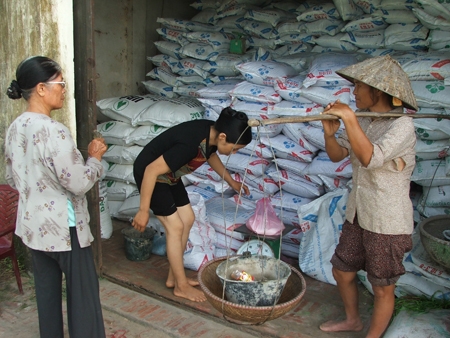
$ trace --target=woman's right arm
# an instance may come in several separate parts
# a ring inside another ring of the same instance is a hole
[[[140,204],[139,209],[132,222],[132,226],[136,228],[138,231],[143,232],[146,227],[150,217],[149,215],[150,203],[156,182],[158,176],[162,174],[166,173],[170,171],[169,167],[162,156],[161,156],[152,162],[146,167],[141,185],[140,192]]]
[[[338,162],[342,160],[348,156],[348,151],[345,147],[340,146],[336,139],[335,134],[339,130],[340,126],[340,120],[321,120],[323,127],[324,131],[325,149],[328,155],[333,162]],[[337,101],[326,106],[323,113],[325,114],[337,103],[340,101]]]

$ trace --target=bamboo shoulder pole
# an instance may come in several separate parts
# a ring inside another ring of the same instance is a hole
[[[248,124],[249,126],[254,127],[274,124],[293,123],[299,123],[312,121],[325,120],[336,120],[340,118],[333,115],[323,114],[318,115],[304,116],[297,116],[277,118],[269,119],[265,120],[249,119]],[[450,115],[432,114],[415,114],[393,113],[383,113],[365,112],[355,113],[357,117],[385,118],[397,118],[401,117],[406,116],[413,118],[433,118],[450,119]]]

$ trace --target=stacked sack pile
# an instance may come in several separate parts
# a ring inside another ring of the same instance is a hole
[[[355,108],[352,84],[336,75],[335,71],[368,57],[389,54],[400,62],[410,78],[420,107],[419,113],[447,114],[450,107],[447,82],[450,77],[449,39],[450,21],[450,6],[435,1],[351,0],[322,3],[269,2],[258,0],[221,2],[200,0],[191,5],[201,11],[190,21],[159,17],[161,41],[154,42],[160,54],[148,58],[155,67],[146,75],[152,79],[142,82],[151,95],[108,99],[97,102],[100,110],[110,120],[101,124],[98,129],[105,137],[118,138],[116,145],[106,154],[109,204],[111,216],[126,219],[134,216],[139,202],[129,167],[119,174],[111,174],[110,167],[130,166],[142,147],[163,130],[173,124],[199,117],[215,120],[223,107],[230,106],[257,119],[319,114],[325,104],[339,99]],[[205,164],[185,179],[190,194],[200,194],[205,201],[206,214],[204,223],[215,230],[214,254],[220,256],[228,250],[236,251],[248,237],[234,230],[252,215],[257,200],[269,196],[283,223],[294,226],[294,230],[283,237],[282,254],[299,259],[301,271],[317,279],[334,284],[329,260],[338,241],[352,174],[349,159],[333,164],[324,151],[324,140],[320,122],[272,125],[253,129],[254,141],[236,154],[222,159],[237,180],[243,180],[251,189],[251,196],[236,194]],[[417,222],[436,213],[445,213],[450,204],[438,195],[448,185],[446,176],[450,163],[446,163],[450,130],[447,120],[416,119],[418,163],[411,180],[424,187],[413,194]],[[181,102],[191,109],[180,118],[174,113],[170,122],[163,124],[160,119],[140,121],[141,113],[149,101]],[[241,48],[242,54],[231,54],[230,49]],[[437,169],[431,177],[425,166]],[[121,128],[107,133],[112,124]],[[136,107],[124,113],[128,106]]]

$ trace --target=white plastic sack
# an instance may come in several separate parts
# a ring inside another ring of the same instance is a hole
[[[229,156],[221,155],[220,156],[221,159],[226,168],[232,171],[244,174],[246,173],[254,175],[259,176],[263,175],[267,168],[271,163],[269,160],[262,158],[256,157],[252,157],[245,154],[240,153],[236,153]]]
[[[313,35],[322,35],[327,34],[333,36],[340,32],[343,27],[345,26],[345,22],[341,20],[327,19],[321,19],[314,21],[305,23],[304,26],[308,34]]]
[[[228,52],[229,48],[229,45],[227,46],[222,45],[218,50],[206,43],[192,42],[181,47],[180,52],[182,56],[208,61],[215,61],[220,54]]]
[[[302,147],[310,151],[315,154],[319,151],[319,148],[309,142],[303,135],[300,131],[301,124],[299,123],[286,123],[283,127],[282,133],[290,139],[298,144]]]
[[[137,187],[135,184],[127,183],[120,181],[111,180],[108,180],[104,181],[106,185],[108,201],[123,201],[132,194],[137,192]]]
[[[290,210],[296,212],[300,206],[307,204],[313,201],[313,199],[299,196],[290,193],[286,191],[282,191],[284,192],[279,192],[273,195],[271,198],[272,205],[277,208]]]
[[[373,15],[363,15],[363,16],[346,24],[342,29],[343,32],[369,32],[378,31],[386,29],[389,25],[380,17]]]
[[[416,161],[430,160],[443,158],[448,156],[450,151],[449,148],[450,148],[449,139],[439,140],[427,140],[417,139],[415,147],[416,153]]]
[[[158,51],[163,54],[168,55],[178,60],[183,58],[181,51],[182,46],[180,44],[168,41],[155,41],[154,44]]]
[[[413,8],[412,11],[414,14],[420,21],[423,25],[431,30],[438,30],[449,31],[450,29],[450,21],[442,18],[433,16],[418,8]]]
[[[127,143],[128,142],[142,147],[146,145],[154,138],[169,128],[153,124],[154,125],[148,124],[149,125],[135,127],[134,131],[126,138]]]
[[[225,100],[230,99],[229,91],[231,91],[237,84],[242,82],[242,80],[228,80],[217,83],[213,86],[200,89],[197,92],[201,98],[210,99],[221,100]]]
[[[437,108],[446,107],[450,108],[450,86],[445,86],[444,81],[411,81],[411,86],[414,92],[417,102],[420,107],[426,107]]]
[[[307,88],[311,86],[327,86],[329,82],[334,84],[334,86],[338,85],[351,86],[352,84],[347,80],[336,74],[335,71],[351,65],[357,63],[358,61],[355,55],[351,55],[336,53],[330,54],[320,54],[313,60],[307,76],[303,83],[303,87]]]
[[[450,185],[450,176],[446,176],[446,168],[445,161],[441,160],[428,160],[417,162],[415,167],[411,176],[411,180],[419,185],[424,186],[435,186]]]
[[[345,35],[345,33],[339,33],[334,36],[327,35],[323,35],[313,39],[313,42],[317,45],[326,48],[331,48],[336,51],[353,52],[359,49],[358,48],[358,47],[349,42],[341,40]],[[315,52],[315,48],[311,51]]]
[[[315,184],[322,185],[323,183],[319,176],[317,175],[311,175],[305,174],[305,170],[309,165],[309,163],[304,162],[306,163],[285,159],[277,158],[276,160],[276,164],[277,164],[279,168],[284,169],[289,172],[293,173],[310,182]]]
[[[304,171],[305,174],[314,175],[325,175],[332,178],[336,177],[351,178],[352,176],[352,167],[351,162],[349,157],[347,157],[342,160],[338,162],[332,162],[328,155],[325,151],[320,151],[317,155]]]
[[[295,76],[299,73],[291,66],[287,64],[273,61],[267,61],[263,62],[259,61],[255,61],[253,62],[247,62],[236,65],[236,69],[240,71],[240,72],[245,78],[249,82],[259,85],[273,86],[275,81],[278,79],[282,79]]]
[[[383,49],[385,47],[384,40],[384,31],[362,32],[355,31],[353,32],[349,32],[341,38],[341,40],[349,42],[361,49],[372,48],[370,49],[375,49],[379,48]]]
[[[175,97],[179,97],[178,96],[173,90],[173,86],[167,84],[161,81],[157,80],[146,80],[148,81],[143,81],[141,82],[144,86],[148,92],[171,98]]]
[[[219,197],[217,198],[213,198],[205,202],[207,214],[211,225],[213,226],[217,233],[217,235],[224,234],[228,236],[232,236],[237,239],[244,240],[244,235],[238,232],[234,231],[237,228],[244,225],[254,212],[254,210],[249,210],[236,205],[233,201]]]
[[[201,195],[197,193],[189,193],[189,197],[192,208],[194,212],[195,218],[193,225],[190,231],[188,241],[183,256],[184,267],[196,271],[198,271],[205,263],[214,258],[215,245],[216,241],[216,234],[214,228],[209,223],[206,213],[205,201]]]
[[[302,162],[311,162],[313,159],[315,154],[309,150],[306,149],[283,134],[278,135],[270,138],[265,137],[261,138],[261,142],[267,146],[272,148],[274,152],[276,157],[286,159]]]
[[[321,86],[315,85],[308,88],[303,88],[299,91],[302,96],[317,104],[324,106],[328,105],[330,102],[334,102],[338,100],[345,104],[350,104],[354,96],[352,95],[353,87],[351,86],[338,86],[341,81],[336,79],[328,78],[326,77],[320,80]]]
[[[123,164],[109,163],[102,159],[102,164],[104,168],[105,180],[113,180],[136,184],[133,173],[133,164]]]
[[[331,284],[336,285],[336,282],[332,274],[332,267],[330,260],[339,241],[339,237],[342,230],[342,226],[345,220],[345,208],[348,198],[348,190],[338,190],[328,193],[310,203],[299,208],[298,213],[300,223],[304,232],[299,247],[299,266],[302,272],[315,279]]]
[[[304,116],[319,115],[323,110],[323,106],[319,104],[313,102],[307,103],[301,103],[293,101],[286,100],[282,100],[282,101],[273,105],[269,105],[268,110],[271,114],[276,114],[280,116]],[[307,101],[304,97],[301,101]]]
[[[240,153],[252,156],[256,156],[262,158],[269,159],[273,159],[274,155],[270,149],[265,145],[253,139],[252,140],[248,145],[238,151]]]
[[[130,124],[133,119],[143,111],[156,102],[151,96],[129,95],[127,96],[115,97],[104,99],[97,101],[97,106],[102,114],[110,118],[110,119],[124,122]]]
[[[232,99],[235,98],[245,101],[255,102],[272,103],[276,103],[281,101],[280,95],[271,87],[260,85],[253,84],[247,81],[243,81],[230,90],[228,93]]]
[[[172,99],[160,96],[150,95],[146,97],[150,97],[156,102],[150,106],[132,119],[131,123],[135,126],[142,125],[157,125],[165,127],[171,127],[179,123],[203,118],[204,108],[199,101],[194,98],[184,97],[176,98]]]
[[[281,190],[285,191],[298,196],[311,199],[315,199],[324,194],[324,190],[323,185],[316,184],[309,181],[293,173],[286,170],[275,170],[267,173],[267,175],[273,179],[277,183],[281,184]]]
[[[109,209],[109,205],[107,195],[107,190],[105,181],[99,181],[99,199],[100,221],[100,233],[102,239],[108,239],[112,236],[113,230],[112,222]]]
[[[136,129],[136,128],[125,122],[115,121],[108,121],[97,125],[97,131],[101,133],[104,139],[106,144],[111,145],[117,145],[122,146],[129,145],[134,142],[129,138]]]

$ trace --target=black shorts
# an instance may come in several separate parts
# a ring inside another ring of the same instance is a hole
[[[189,204],[190,202],[187,192],[181,179],[174,185],[170,185],[166,183],[162,183],[156,182],[154,190],[152,196],[150,204],[150,208],[155,215],[162,216],[167,216],[171,215],[177,211],[177,207],[181,207]]]

